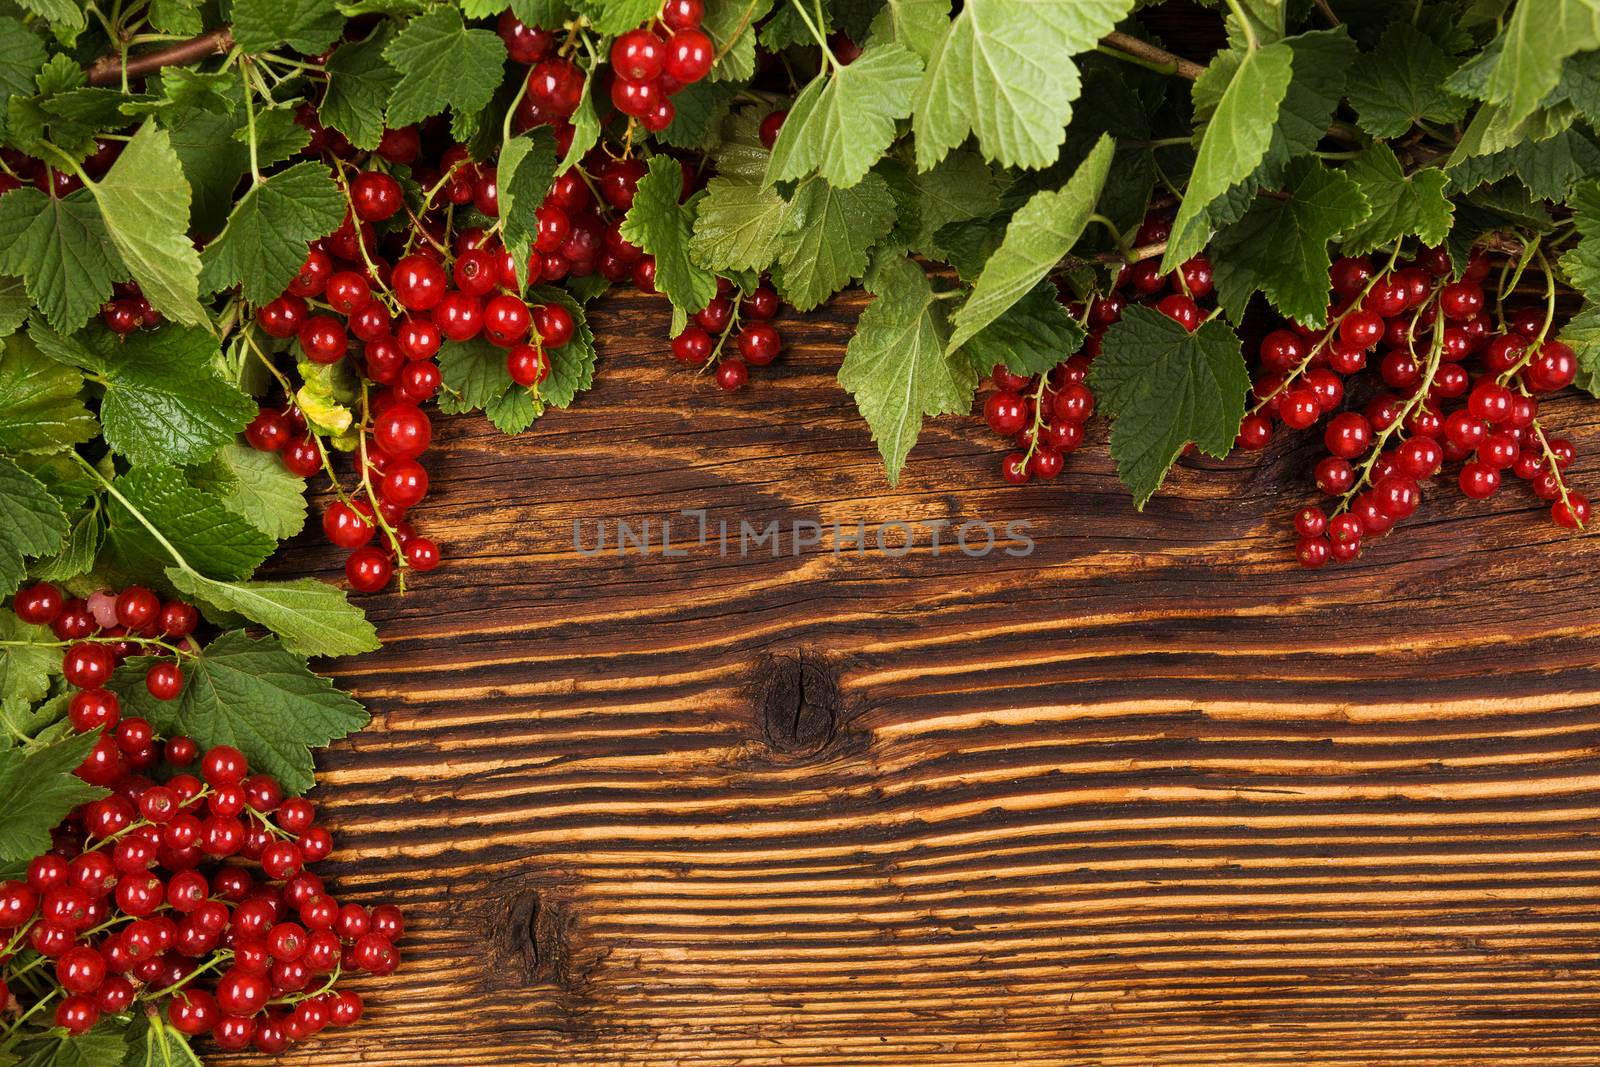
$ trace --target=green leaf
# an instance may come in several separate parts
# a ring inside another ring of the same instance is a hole
[[[505,434],[514,435],[525,431],[538,417],[540,406],[528,388],[516,387],[491,400],[485,407],[485,412],[491,423]]]
[[[1293,48],[1281,42],[1246,52],[1235,67],[1204,130],[1190,181],[1173,224],[1162,270],[1168,272],[1201,249],[1209,235],[1205,211],[1237,184],[1246,181],[1266,157],[1278,116],[1292,76]],[[1194,85],[1197,102],[1208,88],[1205,76]],[[1228,57],[1225,52],[1208,68],[1207,77]]]
[[[977,376],[987,375],[995,365],[1003,365],[1013,373],[1028,376],[1047,373],[1082,347],[1086,334],[1083,326],[1073,319],[1057,297],[1054,284],[1046,281],[1035,286],[994,321],[964,343],[960,349]]]
[[[718,58],[708,78],[713,81],[748,81],[755,73],[755,54],[756,34],[753,27],[773,8],[773,0],[706,0],[701,28],[713,41]]]
[[[1375,138],[1395,138],[1406,134],[1417,121],[1451,125],[1464,115],[1467,102],[1444,87],[1454,63],[1431,38],[1403,20],[1390,25],[1375,52],[1364,57],[1350,76],[1349,99],[1357,114],[1361,128]]]
[[[385,129],[385,114],[387,103],[401,76],[382,56],[391,38],[387,29],[380,29],[363,41],[341,45],[324,64],[328,75],[327,89],[319,111],[321,121],[344,134],[354,146],[369,151],[376,148]]]
[[[1121,479],[1132,491],[1136,507],[1141,511],[1189,442],[1208,454],[1221,458],[1232,448],[1241,422],[1250,381],[1238,337],[1222,320],[1210,319],[1192,333],[1153,308],[1130,307],[1102,338],[1100,355],[1091,363],[1088,381],[1104,411],[1116,416],[1109,445]]]
[[[257,146],[257,166],[264,170],[282,161],[296,157],[310,143],[311,133],[295,120],[295,109],[285,106],[257,111],[254,135]],[[234,130],[234,139],[247,146],[250,142],[251,132],[247,127]]]
[[[0,823],[0,861],[27,860],[48,850],[51,844],[51,832],[74,807],[107,795],[107,790],[88,784],[72,774],[99,740],[98,733],[71,736],[40,748],[0,750],[0,809],[6,816]]]
[[[950,0],[887,0],[871,23],[869,41],[893,40],[915,53],[926,63],[935,53],[949,25]]]
[[[1015,215],[1006,229],[1005,239],[986,264],[970,297],[953,316],[953,331],[950,341],[951,352],[988,325],[1031,289],[1072,249],[1088,224],[1108,174],[1115,147],[1109,136],[1102,135],[1092,152],[1061,190],[1037,192]]]
[[[28,185],[0,198],[0,271],[24,277],[29,297],[55,328],[69,332],[83,326],[112,295],[112,283],[128,279],[128,272],[109,236],[99,207],[89,190],[78,190],[63,198],[53,198]]]
[[[848,189],[836,189],[818,176],[801,181],[790,201],[790,214],[782,251],[771,275],[775,287],[787,302],[800,310],[810,310],[865,273],[871,249],[894,226],[894,200],[884,179],[871,173],[866,179]]]
[[[153,100],[143,101],[124,99],[121,109],[123,113],[132,116],[159,114],[166,116],[192,110],[198,110],[218,114],[228,114],[238,105],[236,99],[240,79],[231,71],[200,71],[175,66],[164,68],[159,77],[148,82],[154,92],[158,86],[160,95]],[[191,186],[195,181],[190,174]]]
[[[1331,290],[1328,242],[1340,232],[1365,220],[1370,210],[1357,184],[1339,172],[1327,168],[1312,157],[1291,164],[1286,185],[1287,199],[1261,198],[1240,222],[1222,231],[1212,240],[1211,253],[1219,301],[1235,324],[1242,320],[1249,298],[1259,289],[1284,317],[1316,328],[1324,325]]]
[[[10,98],[30,95],[35,87],[34,77],[46,61],[46,50],[42,40],[17,19],[6,17],[0,19],[0,105]],[[0,106],[0,137],[5,133],[5,107]]]
[[[949,224],[989,216],[1000,208],[1000,188],[991,170],[975,152],[958,148],[928,171],[901,171],[902,181],[891,180],[891,186],[896,195],[899,218],[895,232],[913,251],[936,258],[942,258],[942,250],[936,237],[939,230]]]
[[[37,15],[58,28],[75,32],[83,28],[85,21],[83,9],[75,0],[18,0],[20,7]]]
[[[52,453],[66,450],[99,436],[99,427],[82,402],[83,376],[76,370],[46,357],[26,335],[17,334],[0,342],[0,453]]]
[[[0,456],[0,596],[8,596],[18,588],[24,575],[24,557],[47,556],[59,550],[65,539],[68,519],[60,504],[37,479],[4,456]]]
[[[49,690],[51,677],[60,672],[63,653],[49,628],[24,623],[8,608],[0,607],[0,699],[14,700],[29,704],[44,698]]]
[[[697,200],[693,235],[690,242],[690,254],[698,264],[712,271],[766,270],[784,248],[783,235],[789,223],[789,206],[775,189],[756,182],[717,177],[706,184],[705,195]]]
[[[500,151],[497,173],[500,218],[503,224],[504,244],[512,253],[519,279],[526,288],[529,254],[538,233],[537,212],[553,182],[556,166],[556,142],[550,127],[541,125],[528,134],[515,136],[505,142]]]
[[[92,569],[104,536],[104,524],[99,507],[84,507],[70,519],[66,544],[57,554],[30,567],[30,575],[44,581],[63,582],[87,573]]]
[[[157,701],[147,693],[142,679],[153,659],[138,657],[116,672],[110,687],[120,695],[124,707],[148,719],[162,733],[183,733],[205,748],[227,743],[243,751],[254,770],[276,776],[288,792],[299,794],[315,785],[311,751],[362,728],[370,717],[358,703],[309,670],[304,659],[286,650],[275,638],[253,639],[238,630],[223,634],[184,664],[184,686],[177,701]]]
[[[162,33],[178,36],[194,36],[200,33],[204,25],[199,9],[199,0],[152,0],[149,10],[150,24]]]
[[[879,447],[891,486],[897,483],[907,455],[916,442],[924,416],[969,412],[976,380],[965,360],[953,360],[946,355],[947,335],[943,311],[921,266],[898,256],[875,269],[876,299],[862,312],[837,376],[840,383],[853,396]]]
[[[518,19],[530,26],[538,26],[548,29],[561,29],[572,13],[565,0],[511,0],[510,7]]]
[[[279,457],[273,453],[262,452],[235,441],[227,444],[204,465],[191,471],[190,481],[196,488],[217,496],[227,509],[267,535],[279,540],[294,536],[304,527],[307,511],[304,480],[285,469]]]
[[[128,1049],[122,1067],[202,1067],[202,1063],[191,1047],[186,1037],[166,1023],[160,1014],[136,1012],[127,1030]]]
[[[601,33],[614,36],[645,23],[658,14],[660,7],[658,0],[581,0],[581,5],[591,22]]]
[[[1565,200],[1576,183],[1600,170],[1600,149],[1588,135],[1576,129],[1570,129],[1545,140],[1520,142],[1512,147],[1495,153],[1458,159],[1453,155],[1445,167],[1455,191],[1468,191],[1513,175],[1519,179],[1536,198],[1558,201]]]
[[[157,572],[177,562],[139,517],[161,532],[164,539],[198,572],[222,578],[243,578],[252,573],[276,546],[276,541],[227,509],[217,496],[191,487],[176,468],[148,465],[136,467],[115,480],[109,511],[108,545],[128,570],[134,573]]]
[[[346,200],[324,163],[310,161],[299,163],[250,187],[235,206],[222,233],[204,250],[202,281],[207,291],[217,291],[239,285],[246,299],[259,306],[281,295],[304,261],[308,243],[333,232],[342,223],[347,207]]]
[[[1387,144],[1375,143],[1346,165],[1343,173],[1356,182],[1371,209],[1367,219],[1345,230],[1342,248],[1347,255],[1360,255],[1388,245],[1402,236],[1416,235],[1425,246],[1437,246],[1450,233],[1453,208],[1445,193],[1449,180],[1444,171],[1436,167],[1422,167],[1407,177],[1392,149]]]
[[[100,420],[109,447],[138,464],[185,464],[203,461],[236,436],[257,413],[257,405],[217,372],[218,341],[202,329],[170,327],[158,331],[135,333],[120,341],[102,334],[98,344],[104,388]],[[42,334],[34,335],[43,347]]]
[[[218,610],[241,615],[274,631],[288,651],[301,655],[347,656],[380,648],[376,631],[360,609],[351,604],[343,590],[312,578],[276,582],[262,581],[223,582],[205,578],[177,568],[168,568],[165,573],[175,588]]]
[[[725,82],[715,82],[707,79],[686,87],[674,95],[675,116],[667,128],[656,135],[664,143],[683,149],[710,149],[716,144],[719,128],[728,115],[738,87]]]
[[[170,320],[187,325],[207,324],[208,319],[198,300],[199,256],[188,236],[191,190],[167,133],[148,121],[134,136],[103,179],[88,186],[99,205],[108,236],[150,304]]]
[[[1503,105],[1508,123],[1516,124],[1531,115],[1558,84],[1564,59],[1576,53],[1600,47],[1600,4],[1593,0],[1542,0],[1536,3],[1517,3],[1504,32],[1502,52],[1485,85],[1485,99]]]
[[[651,158],[646,175],[639,181],[633,203],[621,225],[621,235],[628,241],[652,255],[656,263],[656,286],[682,312],[693,313],[705,307],[716,294],[716,276],[693,261],[689,253],[693,221],[691,210],[679,202],[683,181],[680,165],[670,156],[658,155]]]
[[[508,390],[512,383],[507,364],[506,350],[496,346],[481,337],[465,342],[445,342],[438,355],[438,363],[443,384],[446,389],[460,396],[468,409],[481,409]]]
[[[448,106],[458,114],[479,113],[490,101],[503,76],[506,53],[504,45],[494,31],[466,27],[458,10],[450,6],[438,5],[413,20],[384,48],[384,58],[402,74],[391,95],[388,108],[388,123],[392,128],[408,125],[440,113]]]
[[[1559,265],[1568,283],[1580,291],[1591,304],[1600,296],[1600,182],[1586,181],[1577,188],[1569,203],[1572,213],[1571,218],[1581,238],[1560,257]]]
[[[305,55],[315,55],[324,51],[337,40],[346,21],[332,0],[234,0],[232,7],[233,38],[246,53],[268,52],[284,42]]]
[[[774,144],[766,176],[768,183],[805,177],[815,171],[837,188],[846,188],[859,183],[895,139],[896,121],[911,115],[911,100],[922,73],[922,63],[915,54],[893,43],[870,46],[850,65],[826,68],[796,98]]]
[[[969,0],[936,47],[914,102],[914,128],[917,165],[925,171],[974,132],[984,156],[1008,166],[1045,167],[1056,158],[1081,85],[1072,57],[1090,50],[1131,10],[1134,0]]]
[[[0,276],[0,339],[9,336],[16,331],[27,318],[31,307],[31,302],[27,296],[24,282],[18,278]]]
[[[1588,303],[1559,330],[1559,339],[1572,348],[1578,360],[1579,368],[1574,384],[1593,396],[1600,397],[1600,305]]]
[[[538,304],[560,303],[571,314],[574,324],[573,334],[566,345],[546,351],[551,363],[551,375],[538,386],[540,400],[558,408],[567,408],[578,395],[591,387],[596,363],[596,353],[593,334],[584,309],[565,289],[553,286],[541,286],[530,292],[530,302]]]
[[[196,108],[174,116],[163,116],[163,122],[168,126],[173,146],[193,191],[192,224],[195,232],[207,236],[214,235],[222,229],[234,204],[234,192],[241,177],[248,172],[248,148],[234,139],[234,132],[244,124],[243,115],[216,113]]]

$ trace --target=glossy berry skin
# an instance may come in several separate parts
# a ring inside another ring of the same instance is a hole
[[[1551,517],[1555,524],[1566,529],[1581,529],[1586,527],[1590,518],[1590,501],[1584,494],[1569,490],[1565,501],[1557,499],[1551,504]]]
[[[512,62],[531,66],[547,55],[555,43],[555,34],[536,26],[529,26],[521,22],[508,8],[500,17],[495,30],[504,42]]]
[[[423,255],[409,255],[394,263],[391,279],[391,287],[402,306],[411,311],[427,311],[435,307],[444,297],[447,286],[447,278],[443,267],[433,260]]]
[[[1472,390],[1468,397],[1468,410],[1477,418],[1493,423],[1499,423],[1508,418],[1511,413],[1514,398],[1510,389],[1490,381],[1480,381]]]
[[[559,304],[549,304],[536,307],[532,310],[533,325],[547,349],[563,347],[572,338],[574,330],[574,320],[567,308]]]
[[[531,101],[552,114],[563,117],[570,116],[579,106],[584,86],[584,76],[575,65],[564,59],[548,58],[540,61],[529,73],[527,81],[527,92]]]
[[[518,344],[507,351],[507,370],[513,381],[524,387],[531,387],[546,379],[550,371],[550,363],[542,348],[527,344]],[[677,343],[676,338],[673,346],[676,352]]]
[[[1241,423],[1236,444],[1239,447],[1249,451],[1257,451],[1266,447],[1270,442],[1273,430],[1271,419],[1258,413],[1245,416]]]
[[[321,364],[332,364],[342,359],[348,348],[348,336],[342,323],[334,317],[327,315],[310,316],[300,329],[298,334],[300,346],[309,360]]]
[[[1308,569],[1317,569],[1327,564],[1330,554],[1329,542],[1323,538],[1303,538],[1297,543],[1296,552],[1297,559],[1301,567]]]
[[[1550,392],[1566,387],[1574,381],[1578,368],[1576,355],[1570,347],[1560,341],[1546,341],[1524,369],[1523,374],[1529,390],[1538,393]]]
[[[300,297],[313,297],[320,296],[324,290],[328,279],[333,272],[332,259],[324,252],[314,249],[309,252],[300,269],[288,287],[288,293]]]
[[[384,473],[380,488],[381,495],[391,503],[401,508],[408,509],[421,501],[427,493],[429,480],[425,469],[413,460],[395,460]]]
[[[129,334],[138,329],[142,322],[142,316],[136,302],[128,299],[118,299],[107,302],[102,309],[101,316],[103,324],[112,332],[121,335]]]
[[[1463,465],[1459,477],[1459,482],[1462,493],[1471,499],[1486,499],[1495,493],[1500,483],[1500,472],[1486,464],[1475,461],[1469,461]]]
[[[667,42],[664,73],[679,82],[686,85],[700,81],[709,73],[715,58],[715,49],[709,37],[698,29],[691,28],[675,32]]]
[[[380,413],[374,423],[373,436],[377,444],[388,455],[403,459],[413,459],[425,450],[431,439],[431,424],[424,413],[413,404],[398,404]]]
[[[247,442],[255,449],[266,452],[280,452],[292,439],[292,430],[288,421],[281,412],[268,408],[263,408],[245,429],[244,434]]]
[[[651,82],[663,72],[666,61],[666,43],[647,29],[639,28],[625,32],[614,39],[610,51],[610,63],[618,77],[634,82]]]
[[[440,550],[435,542],[426,537],[416,536],[406,543],[403,550],[409,567],[424,572],[434,570],[441,561]]]
[[[57,587],[47,582],[38,582],[19,590],[12,602],[14,611],[22,621],[36,625],[51,625],[62,613],[65,602],[61,592]]]
[[[355,550],[346,560],[346,575],[351,588],[359,592],[376,592],[388,585],[393,573],[393,563],[388,554],[377,547],[369,546]]]
[[[403,196],[399,182],[389,174],[373,171],[358,174],[351,184],[351,199],[355,213],[362,221],[375,222],[386,220],[396,214],[402,206]]]
[[[152,591],[140,586],[129,586],[118,595],[115,605],[115,611],[118,624],[132,631],[140,630],[152,621],[160,612],[160,599]]]
[[[167,701],[176,699],[182,691],[183,677],[181,669],[178,664],[164,661],[151,666],[146,675],[145,684],[151,696],[158,700]]]
[[[1170,294],[1156,303],[1156,310],[1177,322],[1187,331],[1192,332],[1198,328],[1202,317],[1199,307],[1194,300],[1181,294]]]
[[[704,363],[709,358],[714,347],[714,341],[708,331],[697,325],[689,325],[672,342],[672,352],[675,359],[686,364],[697,365]]]
[[[265,333],[275,338],[284,339],[295,335],[307,317],[308,312],[305,300],[292,294],[285,294],[258,308],[255,321]]]
[[[526,338],[532,325],[532,317],[526,304],[519,298],[506,294],[501,294],[489,299],[483,309],[483,333],[490,342],[498,346],[507,348],[520,343]]]
[[[216,1025],[221,1015],[215,999],[205,990],[191,986],[176,992],[166,1006],[169,1024],[180,1033],[190,1036],[199,1036],[210,1032]]]
[[[737,335],[737,347],[742,358],[748,363],[755,366],[764,366],[770,364],[780,352],[782,343],[781,338],[777,330],[767,323],[755,322],[744,325]]]
[[[464,342],[478,335],[484,324],[483,308],[478,299],[463,291],[455,290],[445,294],[432,313],[432,320],[446,340]]]
[[[992,430],[1003,436],[1010,436],[1022,430],[1028,419],[1027,407],[1020,396],[1008,391],[1000,391],[990,395],[986,401],[984,412],[986,421]]]
[[[63,658],[63,675],[69,684],[81,689],[101,688],[110,677],[115,665],[115,659],[110,648],[102,644],[80,643],[69,646]]]
[[[748,368],[742,360],[734,358],[721,360],[715,374],[717,385],[724,390],[730,392],[739,390],[748,381]]]
[[[1372,426],[1365,416],[1358,412],[1343,412],[1330,420],[1324,432],[1324,444],[1331,455],[1349,460],[1361,455],[1372,445]]]
[[[322,470],[322,453],[320,447],[313,438],[306,436],[293,441],[283,452],[283,465],[292,473],[304,478],[309,478]]]

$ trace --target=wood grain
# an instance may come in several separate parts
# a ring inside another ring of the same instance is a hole
[[[636,295],[609,300],[598,317],[604,363],[594,392],[513,440],[478,419],[440,420],[433,493],[415,518],[444,543],[449,563],[407,593],[367,599],[387,646],[334,670],[375,712],[374,727],[326,753],[320,795],[337,835],[336,886],[361,898],[397,897],[411,920],[401,975],[372,989],[368,1021],[288,1055],[288,1064],[694,1067],[844,1065],[1599,1064],[1600,623],[1590,605],[1597,544],[1555,529],[1520,482],[1486,505],[1431,491],[1422,513],[1352,566],[1304,574],[1292,564],[1287,516],[1310,499],[1311,444],[1280,441],[1262,457],[1186,463],[1142,515],[1133,511],[1105,456],[1102,425],[1054,484],[1002,485],[997,444],[977,418],[943,420],[927,429],[899,486],[887,487],[870,440],[833,378],[858,302],[782,326],[792,348],[733,398],[670,362],[663,305]],[[682,508],[708,508],[712,519],[1033,523],[1029,558],[840,553],[584,556],[573,550],[571,521],[668,519]],[[1595,405],[1564,397],[1545,409],[1585,449],[1600,443]],[[281,564],[287,572],[336,575],[339,555],[304,538]]]

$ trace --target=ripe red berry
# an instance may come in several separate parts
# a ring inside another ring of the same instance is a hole
[[[540,27],[524,24],[509,9],[501,14],[497,24],[497,32],[504,43],[512,62],[528,65],[536,63],[547,55],[557,40],[553,33]]]
[[[387,173],[369,171],[358,174],[351,184],[351,198],[355,213],[363,221],[376,222],[386,220],[398,212],[403,202],[402,190],[398,181]]]
[[[542,348],[528,344],[517,344],[507,351],[507,366],[508,372],[513,381],[522,386],[531,387],[546,379],[550,371],[550,363]]]
[[[781,129],[788,116],[788,110],[779,110],[770,113],[764,117],[759,126],[758,132],[759,138],[764,147],[770,150],[774,145]]]
[[[445,271],[438,263],[424,255],[414,254],[404,257],[394,264],[391,279],[391,287],[402,306],[413,311],[425,311],[434,308],[445,295],[447,282]]]
[[[735,358],[725,358],[720,362],[716,371],[716,380],[719,387],[726,391],[735,391],[742,387],[748,380],[748,370],[746,365],[742,360]]]
[[[715,60],[715,48],[709,37],[699,29],[689,28],[675,32],[667,42],[664,73],[684,85],[692,84],[701,80],[708,74]]]
[[[1462,493],[1471,499],[1486,499],[1495,493],[1500,483],[1500,472],[1484,463],[1473,461],[1463,464],[1459,477],[1459,482]]]
[[[572,338],[575,326],[573,317],[566,307],[560,304],[537,305],[532,311],[533,325],[546,349],[562,348]],[[641,263],[648,261],[641,259]]]
[[[1557,499],[1551,504],[1551,516],[1556,525],[1569,529],[1581,529],[1587,526],[1590,516],[1590,502],[1584,494],[1569,490],[1565,500]]]
[[[431,424],[425,414],[415,405],[402,403],[388,408],[378,415],[374,422],[373,437],[379,447],[390,456],[403,459],[413,459],[425,450],[431,439]]]
[[[182,690],[183,678],[181,668],[174,662],[163,661],[152,665],[146,675],[145,683],[150,695],[159,700],[169,701],[177,698]]]
[[[1198,328],[1202,317],[1198,305],[1190,298],[1181,294],[1170,294],[1156,303],[1156,310],[1172,319],[1188,331],[1192,332]],[[1144,262],[1156,262],[1152,260]]]
[[[614,39],[610,51],[610,63],[619,78],[634,82],[650,82],[660,75],[664,69],[666,60],[666,44],[647,28],[639,28],[623,33]]]
[[[385,470],[379,489],[383,497],[391,503],[403,509],[408,509],[421,501],[427,493],[429,480],[425,469],[413,460],[396,459]]]
[[[330,315],[314,315],[307,319],[298,332],[300,345],[309,360],[326,365],[337,362],[347,353],[348,338],[343,324]]]
[[[766,322],[752,322],[743,326],[736,337],[737,346],[740,354],[747,363],[757,366],[763,366],[771,363],[776,357],[781,349],[782,342],[778,331]]]
[[[59,588],[47,582],[38,582],[19,590],[13,599],[13,609],[18,617],[24,622],[36,625],[51,625],[61,616],[65,603]]]
[[[527,336],[533,320],[526,304],[518,297],[502,294],[493,297],[485,304],[483,314],[483,331],[486,338],[495,345],[508,348],[522,342]]]
[[[386,552],[374,546],[368,546],[356,550],[346,559],[346,576],[352,588],[360,592],[376,592],[387,585],[393,574],[393,562]]]
[[[423,572],[434,570],[441,561],[440,551],[436,543],[427,537],[415,536],[406,542],[403,549],[407,563],[411,568]]]
[[[102,644],[80,643],[68,647],[63,660],[63,675],[69,684],[81,689],[99,688],[108,680],[115,666],[115,659],[110,648]]]

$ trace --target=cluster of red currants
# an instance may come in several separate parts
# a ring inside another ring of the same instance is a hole
[[[719,387],[734,392],[747,384],[750,366],[766,366],[775,360],[783,346],[781,334],[771,323],[782,307],[780,298],[770,286],[762,284],[735,303],[734,287],[726,278],[718,278],[718,293],[704,308],[691,317],[690,323],[672,342],[672,356],[680,362],[703,369],[715,368],[715,379]],[[731,337],[737,354],[726,353],[725,348]]]
[[[673,121],[677,110],[671,98],[684,88],[707,77],[717,56],[711,38],[700,28],[704,12],[703,0],[667,0],[656,20],[615,37],[609,53],[610,99],[617,110],[653,133],[666,129]],[[501,16],[497,29],[513,61],[531,67],[517,115],[525,127],[549,120],[566,121],[579,107],[585,87],[585,74],[570,57],[568,48],[558,47],[557,33],[523,23],[509,10]]]
[[[54,1022],[70,1034],[83,1034],[103,1016],[159,1009],[173,1028],[186,1036],[209,1035],[223,1049],[278,1053],[328,1027],[353,1025],[364,1014],[361,996],[338,985],[350,973],[391,974],[400,962],[394,943],[404,931],[401,913],[391,905],[341,904],[306,866],[330,854],[332,839],[307,800],[288,796],[273,776],[251,773],[240,751],[221,744],[201,754],[192,739],[179,736],[163,741],[157,777],[127,768],[114,775],[78,772],[113,792],[74,810],[53,832],[52,848],[29,863],[25,879],[0,883],[0,1006],[14,996],[24,1012],[53,1008]]]
[[[398,179],[379,169],[357,171],[347,182],[351,209],[341,229],[310,246],[306,259],[285,293],[257,309],[256,323],[269,337],[297,339],[300,352],[312,363],[333,364],[346,358],[358,344],[362,376],[380,389],[364,399],[360,425],[360,488],[352,495],[335,486],[339,499],[324,511],[323,528],[332,543],[352,550],[346,561],[347,580],[358,591],[373,592],[389,584],[397,564],[420,571],[432,570],[440,560],[437,543],[416,534],[404,517],[429,491],[428,473],[418,460],[433,438],[431,422],[420,406],[435,396],[443,383],[435,357],[445,341],[466,342],[480,337],[505,350],[506,372],[518,386],[535,390],[550,372],[548,351],[566,345],[576,329],[572,314],[559,302],[530,307],[522,298],[510,254],[477,227],[446,232],[451,206],[472,203],[485,217],[499,214],[494,168],[476,166],[457,144],[443,152],[439,174],[419,165],[411,172],[431,182],[420,210],[387,232],[381,245],[373,225],[389,223],[406,207]],[[326,466],[322,448],[297,410],[263,407],[245,437],[258,450],[280,452],[287,469],[307,477]],[[540,243],[557,256],[571,235],[565,210],[549,203],[540,210]],[[415,163],[421,150],[420,135],[412,129],[401,136],[386,135],[378,153],[392,163]]]
[[[1022,376],[997,365],[990,374],[995,390],[985,400],[984,417],[990,429],[1018,445],[1002,461],[1001,475],[1008,483],[1023,484],[1033,477],[1050,480],[1063,470],[1065,456],[1077,450],[1084,440],[1084,426],[1094,411],[1094,395],[1084,383],[1091,361],[1098,355],[1104,331],[1120,320],[1130,302],[1148,304],[1192,332],[1209,313],[1200,304],[1214,289],[1211,264],[1201,255],[1184,262],[1179,270],[1163,276],[1156,258],[1148,258],[1123,266],[1111,290],[1086,304],[1066,297],[1070,311],[1088,330],[1083,348],[1043,375]],[[1149,247],[1167,239],[1171,220],[1153,215],[1145,220],[1136,236],[1136,244]]]
[[[1315,484],[1335,502],[1331,508],[1307,507],[1295,515],[1298,560],[1309,569],[1358,557],[1364,541],[1381,536],[1419,508],[1423,482],[1439,473],[1446,462],[1461,464],[1454,480],[1465,497],[1484,500],[1498,491],[1506,471],[1527,482],[1560,527],[1581,528],[1589,518],[1589,499],[1567,486],[1565,472],[1576,456],[1570,440],[1550,436],[1540,421],[1538,396],[1571,385],[1578,367],[1571,348],[1554,339],[1553,304],[1513,309],[1497,322],[1483,288],[1492,266],[1484,253],[1475,252],[1458,279],[1443,249],[1424,249],[1411,259],[1378,266],[1366,257],[1342,257],[1330,270],[1335,299],[1325,327],[1311,328],[1291,322],[1271,331],[1260,342],[1252,405],[1241,426],[1238,444],[1245,449],[1265,448],[1277,423],[1301,431],[1328,417],[1322,437],[1327,454],[1314,466]],[[1344,411],[1346,394],[1375,377],[1383,388]]]
[[[118,665],[135,654],[160,657],[147,670],[144,682],[150,695],[163,702],[178,699],[185,683],[180,658],[197,650],[191,636],[200,619],[194,606],[179,600],[162,601],[152,590],[132,584],[119,592],[100,590],[85,598],[70,598],[50,582],[38,582],[23,588],[13,597],[13,610],[22,622],[49,627],[65,646],[62,671],[67,682],[78,690],[69,702],[68,717],[79,733],[118,726],[119,706],[116,695],[103,688]],[[143,771],[157,761],[147,721],[130,719],[125,730],[102,740],[104,751],[90,757],[99,763],[122,771],[124,765]]]

